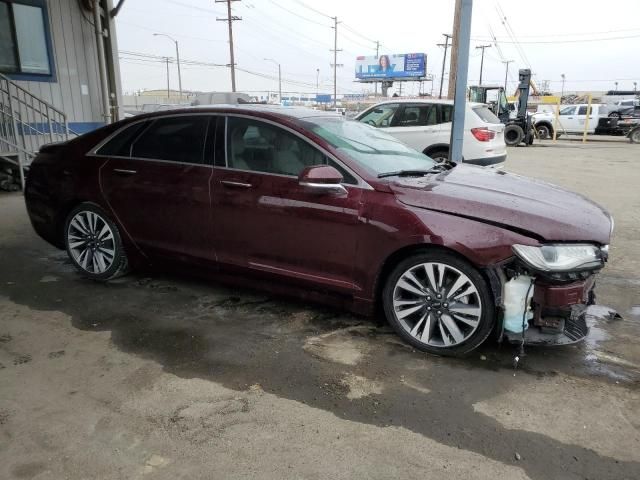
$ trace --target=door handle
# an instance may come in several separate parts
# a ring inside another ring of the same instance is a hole
[[[247,183],[239,182],[235,181],[221,180],[220,183],[225,186],[227,187],[234,188],[251,188],[252,186],[251,184]]]
[[[132,175],[138,172],[135,170],[125,169],[121,169],[115,168],[117,169],[113,169],[113,172],[120,175]]]

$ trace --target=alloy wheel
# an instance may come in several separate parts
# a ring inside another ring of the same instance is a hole
[[[107,271],[112,265],[115,258],[116,246],[114,234],[107,221],[98,214],[92,211],[84,210],[75,214],[69,222],[67,232],[67,241],[70,253],[77,264],[88,273],[101,274]]]
[[[448,348],[461,344],[470,338],[478,328],[482,315],[482,304],[477,287],[470,278],[458,269],[444,263],[430,262],[412,266],[401,275],[396,282],[393,292],[393,313],[404,330],[417,340],[432,347]]]

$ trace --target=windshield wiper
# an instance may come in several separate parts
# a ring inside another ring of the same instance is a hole
[[[418,169],[410,170],[401,170],[389,172],[382,173],[377,175],[378,178],[381,178],[393,176],[419,176],[436,173],[440,173],[446,169],[438,165],[431,168],[422,170]]]

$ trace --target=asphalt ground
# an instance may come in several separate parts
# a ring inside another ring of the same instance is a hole
[[[598,279],[598,302],[618,310],[624,320],[592,317],[589,340],[579,345],[559,348],[529,348],[517,369],[513,368],[514,347],[489,342],[467,359],[440,358],[417,352],[403,344],[386,325],[341,311],[180,275],[138,272],[106,284],[90,282],[77,275],[64,254],[34,235],[20,194],[0,194],[0,479],[254,478],[277,479],[418,479],[640,479],[640,248],[640,147],[615,138],[587,143],[565,138],[510,150],[505,170],[546,180],[590,196],[610,210],[617,221],[608,265]]]

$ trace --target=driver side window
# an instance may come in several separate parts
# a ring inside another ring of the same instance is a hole
[[[392,126],[393,121],[399,106],[398,104],[383,104],[372,109],[362,117],[358,121],[380,128]]]
[[[329,163],[326,156],[307,142],[295,135],[274,125],[250,119],[238,117],[228,117],[227,158],[229,168],[283,175],[298,176],[307,166],[321,165]]]

